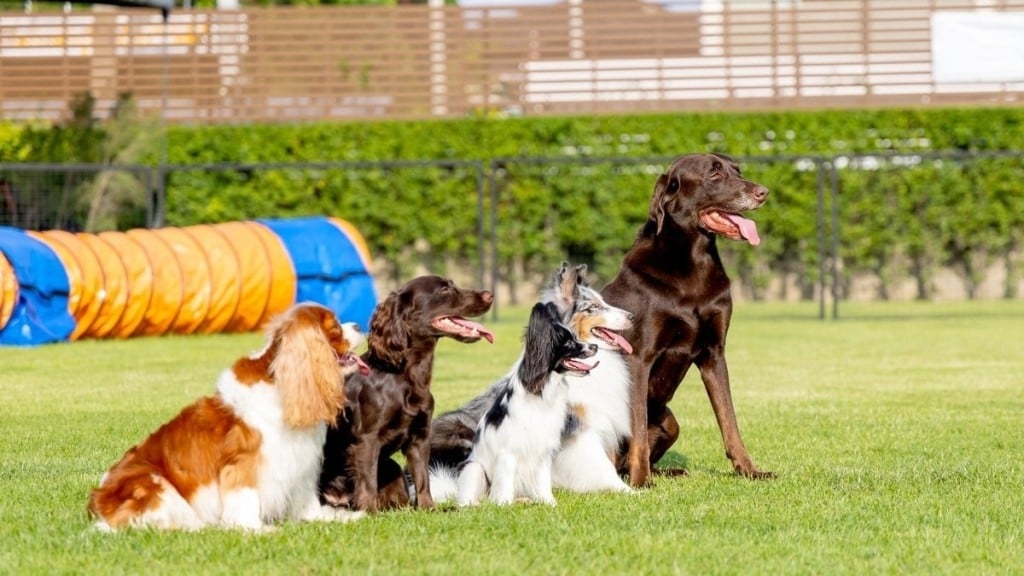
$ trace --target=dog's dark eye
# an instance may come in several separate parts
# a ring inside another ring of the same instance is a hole
[[[677,178],[672,178],[669,183],[667,189],[667,193],[672,193],[676,192],[679,188],[679,182]]]

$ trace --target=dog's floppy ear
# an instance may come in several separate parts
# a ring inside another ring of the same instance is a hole
[[[711,155],[717,158],[727,164],[739,174],[740,172],[740,168],[738,162],[730,156],[720,153],[711,153]]]
[[[405,365],[404,351],[410,346],[410,337],[400,310],[401,294],[396,291],[391,293],[385,301],[378,305],[372,316],[367,341],[368,350],[371,357],[400,371]]]
[[[678,178],[666,173],[661,175],[656,182],[649,212],[649,220],[655,222],[656,226],[655,235],[659,235],[663,227],[666,210],[666,205],[678,190],[679,186],[679,182]]]
[[[338,367],[337,355],[322,328],[327,319],[322,317],[329,312],[303,307],[299,307],[290,312],[273,330],[272,337],[277,343],[277,351],[270,365],[270,371],[281,396],[283,416],[287,425],[297,428],[305,428],[320,422],[334,423],[344,403],[344,379]]]
[[[557,339],[556,324],[560,321],[557,305],[550,303],[536,303],[532,309],[525,335],[523,359],[518,371],[519,380],[527,391],[533,394],[541,395],[545,383],[553,367]]]

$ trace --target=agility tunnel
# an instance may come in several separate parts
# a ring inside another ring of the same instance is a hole
[[[364,238],[351,223],[331,216],[227,222],[219,224],[129,230],[125,232],[75,233],[58,230],[36,232],[0,226],[0,345],[32,345],[90,338],[121,338],[175,334],[253,331],[297,301],[314,301],[329,307],[343,321],[357,322],[366,331],[377,300],[370,268],[370,255]]]

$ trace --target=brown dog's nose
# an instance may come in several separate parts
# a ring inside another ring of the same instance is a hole
[[[770,192],[766,187],[758,185],[753,189],[752,194],[755,199],[760,202],[765,200]]]
[[[493,294],[489,291],[483,291],[481,294],[481,298],[486,302],[492,302],[493,298]]]

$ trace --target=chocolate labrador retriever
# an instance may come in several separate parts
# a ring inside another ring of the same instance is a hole
[[[624,258],[619,273],[601,293],[609,303],[635,314],[634,328],[624,334],[635,350],[629,358],[633,385],[631,391],[632,438],[629,449],[619,463],[620,472],[628,473],[632,486],[648,485],[653,467],[679,436],[679,425],[668,405],[691,364],[697,364],[723,438],[726,454],[739,474],[757,479],[774,475],[756,468],[742,440],[735,415],[725,354],[726,337],[732,311],[730,283],[716,248],[717,235],[758,245],[760,241],[755,224],[739,214],[762,206],[768,195],[768,188],[743,178],[736,161],[719,154],[688,154],[677,158],[655,184],[647,220]]]

